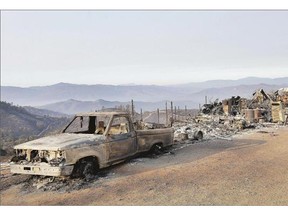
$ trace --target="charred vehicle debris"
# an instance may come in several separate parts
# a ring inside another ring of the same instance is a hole
[[[167,106],[166,109],[166,124],[159,124],[159,109],[158,112],[158,123],[143,122],[141,116],[141,121],[133,121],[131,115],[126,112],[94,112],[77,114],[74,118],[62,132],[61,134],[45,137],[31,141],[15,146],[15,156],[11,159],[10,166],[11,173],[50,176],[66,176],[79,177],[97,173],[98,169],[104,168],[124,161],[140,153],[162,148],[176,144],[180,144],[196,140],[209,139],[231,139],[231,136],[240,132],[247,128],[259,128],[278,123],[273,125],[286,125],[288,120],[288,88],[283,88],[269,94],[262,89],[255,91],[251,99],[242,98],[238,96],[220,101],[218,99],[213,102],[204,104],[200,109],[197,115],[187,115],[185,109],[185,115],[177,119],[173,119],[173,112],[169,122],[167,125]]]

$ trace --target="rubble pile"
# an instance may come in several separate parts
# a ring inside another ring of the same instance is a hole
[[[235,97],[233,95],[230,99],[226,99],[222,101],[223,105],[223,110],[225,115],[231,115],[236,116],[236,115],[241,113],[241,111],[246,104],[247,103],[245,99],[244,99],[239,96]]]
[[[241,98],[240,96],[234,96],[221,102],[217,100],[208,104],[204,104],[201,108],[198,115],[196,117],[187,119],[186,123],[177,122],[173,123],[175,141],[177,141],[207,139],[217,138],[222,139],[231,139],[231,136],[249,128],[261,128],[271,122],[273,123],[286,124],[288,120],[288,88],[282,88],[273,93],[268,94],[262,88],[253,93],[252,99]]]
[[[151,129],[164,128],[166,127],[165,124],[156,123],[154,122],[144,122],[140,120],[137,120],[134,124],[134,128],[137,130],[146,130]]]
[[[211,115],[219,114],[223,114],[222,102],[219,102],[217,98],[213,103],[207,103],[202,106],[201,111],[204,114],[213,114]]]
[[[245,120],[242,116],[231,117],[227,117],[223,118],[222,116],[216,115],[218,116],[212,115],[201,115],[196,118],[194,122],[190,122],[186,124],[176,124],[173,126],[175,131],[174,136],[177,141],[181,141],[185,140],[185,135],[182,134],[188,134],[187,139],[192,140],[200,140],[197,136],[201,131],[202,135],[202,138],[207,140],[215,138],[224,139],[230,139],[231,136],[238,133],[244,129],[244,128],[251,127],[251,125],[248,126]]]
[[[279,89],[274,93],[277,101],[279,101],[283,102],[283,104],[287,109],[288,105],[288,88],[283,88]]]

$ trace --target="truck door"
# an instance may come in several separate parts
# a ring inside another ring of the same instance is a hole
[[[120,117],[115,116],[112,121],[112,123],[108,132],[109,150],[109,160],[110,162],[119,160],[135,154],[136,150],[136,136],[135,131],[134,131],[130,122],[127,117],[119,116]]]

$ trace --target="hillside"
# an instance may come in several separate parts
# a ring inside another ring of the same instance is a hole
[[[28,106],[27,106],[22,107],[28,112],[35,115],[42,116],[47,116],[59,118],[64,117],[69,117],[67,118],[72,117],[68,115],[60,112],[56,112],[49,110],[43,109],[39,109],[34,107]]]
[[[0,114],[1,118],[0,129],[0,135],[1,139],[0,148],[5,150],[9,152],[12,150],[12,146],[16,144],[30,140],[36,138],[44,136],[51,133],[55,133],[59,131],[68,123],[69,119],[67,118],[58,118],[45,116],[41,116],[32,114],[27,111],[22,107],[14,106],[8,103],[0,101]]]

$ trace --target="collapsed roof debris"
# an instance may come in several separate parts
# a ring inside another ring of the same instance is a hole
[[[287,88],[283,88],[279,89],[274,93],[276,97],[277,101],[281,101],[286,108],[288,107],[288,86]]]
[[[214,114],[212,115],[219,114],[223,114],[223,111],[222,104],[220,101],[219,103],[217,98],[213,103],[205,104],[203,106],[201,110],[202,110],[202,113],[207,114]]]
[[[267,126],[271,126],[271,123],[288,124],[288,88],[282,88],[273,93],[267,93],[262,89],[256,90],[252,95],[252,99],[242,98],[239,96],[233,96],[220,102],[218,99],[213,102],[204,104],[200,109],[199,114],[193,118],[188,118],[186,123],[176,122],[172,125],[175,131],[175,140],[182,142],[186,140],[195,140],[199,139],[195,134],[201,134],[200,139],[210,139],[214,138],[227,139],[231,139],[231,136],[240,132],[247,128],[261,128]]]

